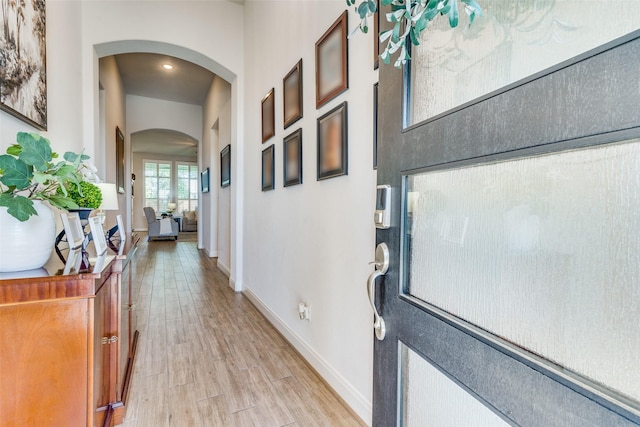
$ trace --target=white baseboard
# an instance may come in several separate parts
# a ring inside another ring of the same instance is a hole
[[[370,426],[372,422],[372,402],[365,397],[357,390],[318,353],[302,339],[274,312],[254,293],[249,289],[246,286],[242,292],[272,324],[324,379],[342,398],[353,410],[363,420]]]
[[[218,259],[217,262],[217,267],[228,277],[230,277],[230,268]]]
[[[212,258],[218,257],[218,251],[209,251],[208,254],[209,257]]]

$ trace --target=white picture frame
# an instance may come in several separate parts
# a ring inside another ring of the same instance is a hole
[[[76,249],[74,250],[70,250],[65,265],[63,272],[63,275],[68,275],[72,273],[76,274],[79,273],[80,267],[82,260],[82,249]]]
[[[70,250],[74,250],[80,248],[84,241],[85,237],[82,225],[81,220],[77,212],[66,212],[61,214],[61,218]]]
[[[101,218],[96,216],[96,217],[89,217],[89,223],[97,255],[99,256],[104,254],[107,249],[107,245],[106,240],[101,221]]]
[[[117,215],[116,217],[117,225],[120,237],[121,247],[126,241],[126,233],[123,220],[121,215]]]

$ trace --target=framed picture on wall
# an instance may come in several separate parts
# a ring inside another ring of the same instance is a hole
[[[373,47],[374,45],[373,54],[373,66],[374,70],[379,69],[379,57],[380,53],[379,52],[380,44],[379,35],[380,31],[379,28],[380,16],[379,9],[380,5],[378,5],[378,9],[375,13],[373,17],[373,32],[374,40]]]
[[[284,176],[283,181],[285,187],[302,184],[302,129],[298,129],[298,130],[284,138],[283,145],[283,170]]]
[[[332,25],[316,43],[315,48],[316,70],[316,108],[319,108],[343,92],[348,89],[348,49],[347,36],[348,14],[346,10]]]
[[[261,109],[262,131],[262,142],[265,142],[275,135],[275,114],[274,87],[264,97],[261,102]]]
[[[208,193],[210,190],[209,186],[210,186],[209,168],[205,168],[201,173],[201,189],[202,193]]]
[[[373,84],[373,170],[377,169],[377,160],[378,154],[377,156],[378,144],[378,83]]]
[[[348,174],[347,107],[347,102],[344,102],[317,119],[317,179],[322,180]]]
[[[272,145],[268,147],[262,151],[262,191],[267,191],[275,189],[275,170],[274,166],[275,156],[275,151],[273,143]]]
[[[47,131],[47,84],[46,61],[46,14],[45,1],[27,0],[25,1],[3,1],[3,26],[4,34],[2,46],[2,65],[0,69],[0,108],[10,114],[40,130]]]
[[[125,145],[124,136],[118,127],[116,127],[116,184],[118,193],[125,193]]]
[[[283,80],[283,108],[284,112],[283,119],[285,129],[303,117],[303,93],[302,70],[302,59],[301,59],[292,70],[287,74]]]
[[[220,153],[220,161],[221,187],[224,188],[229,186],[231,181],[231,148],[228,144]]]

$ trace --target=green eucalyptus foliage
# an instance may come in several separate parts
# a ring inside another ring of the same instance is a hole
[[[68,183],[66,186],[66,192],[68,197],[81,208],[98,209],[102,202],[102,193],[99,187],[92,183],[85,181],[81,181],[78,186],[72,183]],[[58,195],[63,196],[63,186],[58,189]]]
[[[385,64],[389,64],[392,55],[398,52],[398,56],[394,64],[397,69],[406,64],[410,57],[406,44],[408,38],[413,45],[420,45],[420,35],[427,27],[429,22],[439,16],[448,16],[449,24],[452,29],[459,24],[459,3],[463,3],[463,10],[469,15],[470,25],[476,16],[482,16],[482,7],[474,0],[381,0],[382,6],[390,6],[391,11],[386,14],[386,20],[393,24],[393,28],[380,32],[379,37],[380,43],[388,42],[380,57]],[[379,9],[375,0],[362,0],[355,10],[362,21],[351,34],[352,36],[359,28],[364,34],[368,32],[368,20]],[[346,0],[348,6],[355,6],[357,0]]]
[[[68,196],[66,188],[69,184],[79,186],[82,181],[80,170],[82,161],[90,157],[67,152],[64,156],[64,160],[55,161],[59,156],[52,151],[49,140],[36,133],[19,132],[17,136],[16,144],[8,147],[5,154],[0,156],[0,206],[7,207],[8,213],[20,221],[26,221],[30,216],[38,214],[33,206],[33,200],[39,200],[48,201],[52,206],[62,209],[76,208],[79,206]]]

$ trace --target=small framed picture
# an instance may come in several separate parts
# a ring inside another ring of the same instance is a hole
[[[373,20],[373,32],[374,40],[373,47],[374,45],[373,54],[373,66],[374,70],[379,69],[379,57],[380,53],[379,52],[380,44],[379,35],[380,31],[379,28],[380,16],[379,9],[380,5],[378,5],[378,10],[374,13]]]
[[[202,193],[208,193],[210,190],[210,185],[209,168],[205,168],[201,173],[201,189]]]
[[[220,153],[220,165],[221,183],[221,187],[224,188],[229,186],[231,181],[231,146],[227,145]]]
[[[107,248],[107,244],[100,217],[97,216],[89,218],[89,224],[97,255],[100,256],[106,252]]]
[[[283,117],[285,129],[303,117],[303,101],[302,64],[302,58],[292,70],[287,74],[283,80],[283,105],[284,113]]]
[[[264,97],[261,102],[262,131],[262,142],[265,142],[275,135],[275,104],[274,87]]]
[[[125,143],[124,136],[121,131],[117,126],[116,129],[116,184],[118,193],[123,194],[125,193]]]
[[[77,212],[65,212],[61,214],[61,218],[69,247],[70,250],[74,250],[80,248],[84,241],[85,237],[83,229],[79,215]]]
[[[348,15],[346,10],[332,25],[316,43],[315,47],[316,67],[316,108],[319,108],[343,92],[348,89],[348,50],[347,35]]]
[[[302,129],[298,129],[298,130],[284,138],[283,145],[284,159],[283,157],[284,183],[284,187],[302,184]]]
[[[344,102],[317,119],[317,179],[322,180],[348,174],[347,107],[347,102]]]
[[[268,147],[262,151],[262,191],[267,191],[275,189],[275,170],[274,166],[275,156],[275,151],[273,143],[272,145]]]
[[[127,235],[126,231],[122,217],[122,215],[117,215],[116,218],[117,225],[121,244],[122,246],[126,241]]]
[[[373,87],[373,170],[377,169],[377,164],[378,132],[378,83],[375,83]]]

